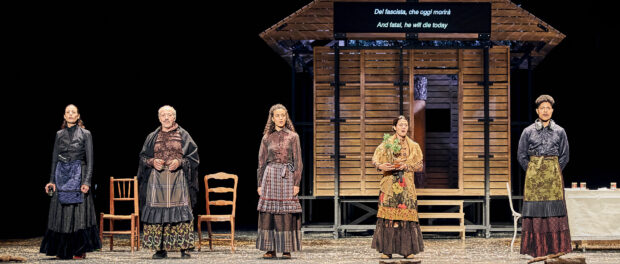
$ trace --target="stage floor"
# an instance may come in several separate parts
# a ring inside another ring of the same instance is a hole
[[[220,242],[213,251],[209,251],[208,246],[203,246],[202,251],[193,251],[191,259],[181,260],[178,252],[169,252],[169,258],[164,261],[158,261],[164,263],[189,263],[197,261],[201,263],[327,263],[331,264],[342,263],[380,263],[379,254],[374,250],[370,248],[372,238],[368,236],[355,236],[334,240],[330,234],[305,234],[302,243],[302,252],[293,252],[293,260],[262,260],[262,253],[255,248],[256,232],[237,232],[237,248],[234,254],[230,252],[230,247]],[[425,263],[525,263],[531,257],[509,252],[511,238],[492,238],[488,239],[469,237],[464,241],[457,239],[425,239],[425,251],[415,257]],[[108,240],[104,241],[102,251],[89,253],[85,262],[92,263],[149,263],[158,262],[151,259],[153,252],[148,250],[143,250],[133,253],[129,252],[129,242],[127,238],[115,238],[115,251],[110,253]],[[0,255],[9,255],[25,257],[29,263],[47,263],[66,262],[38,253],[41,238],[19,240],[0,240]],[[584,253],[580,249],[564,257],[585,257],[587,263],[620,263],[620,250],[588,250]],[[386,261],[398,263],[402,259],[399,255],[392,259]],[[515,251],[519,252],[518,240],[515,244]]]

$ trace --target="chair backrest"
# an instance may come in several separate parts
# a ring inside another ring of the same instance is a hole
[[[114,177],[110,177],[110,214],[115,214],[114,206],[116,201],[128,201],[133,202],[134,213],[139,216],[139,212],[138,199],[139,201],[138,190],[137,177],[129,178],[121,178],[115,179]]]
[[[204,177],[205,187],[206,205],[207,215],[210,215],[210,206],[232,206],[232,212],[231,214],[234,218],[236,209],[237,190],[238,176],[233,174],[223,173],[225,172],[220,172],[213,174],[209,174]],[[209,187],[209,180],[230,180],[233,179],[233,187]],[[210,201],[209,194],[212,193],[232,193],[233,197],[232,200],[216,200]]]

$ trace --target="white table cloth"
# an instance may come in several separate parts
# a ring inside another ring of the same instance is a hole
[[[589,190],[565,189],[565,194],[568,218],[571,235],[571,240],[620,240],[620,190]]]

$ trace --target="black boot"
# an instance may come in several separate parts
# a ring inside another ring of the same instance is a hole
[[[182,250],[180,251],[181,253],[181,258],[183,259],[187,259],[191,258],[191,255],[187,253],[187,250]]]
[[[167,258],[167,252],[164,250],[160,250],[156,252],[152,257],[152,259],[162,259]]]

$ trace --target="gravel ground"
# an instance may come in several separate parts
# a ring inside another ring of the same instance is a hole
[[[219,243],[215,246],[213,252],[203,245],[202,251],[193,251],[191,259],[179,259],[180,252],[169,252],[168,259],[155,261],[151,259],[153,251],[143,250],[131,253],[129,249],[129,242],[127,238],[115,238],[115,251],[109,251],[108,240],[104,241],[103,249],[98,252],[89,253],[86,259],[77,262],[92,263],[192,263],[197,261],[201,263],[325,263],[333,264],[340,263],[380,263],[379,254],[370,247],[372,237],[366,236],[355,236],[334,240],[330,234],[322,234],[312,233],[304,235],[302,252],[293,252],[291,260],[284,260],[279,258],[274,260],[262,260],[262,253],[255,248],[256,232],[238,232],[236,238],[237,249],[235,253],[231,253],[230,247],[223,243]],[[531,257],[509,252],[511,238],[494,238],[486,239],[482,238],[468,237],[464,242],[459,239],[425,239],[425,251],[415,257],[423,263],[525,263]],[[0,255],[9,255],[25,257],[30,263],[68,263],[72,260],[59,260],[39,253],[39,247],[42,237],[32,239],[10,240],[0,241]],[[620,263],[620,250],[614,249],[606,250],[589,250],[585,253],[580,251],[569,254],[563,257],[585,257],[588,263]],[[392,259],[385,262],[399,263],[403,258],[396,256]],[[514,251],[519,251],[517,240]]]

